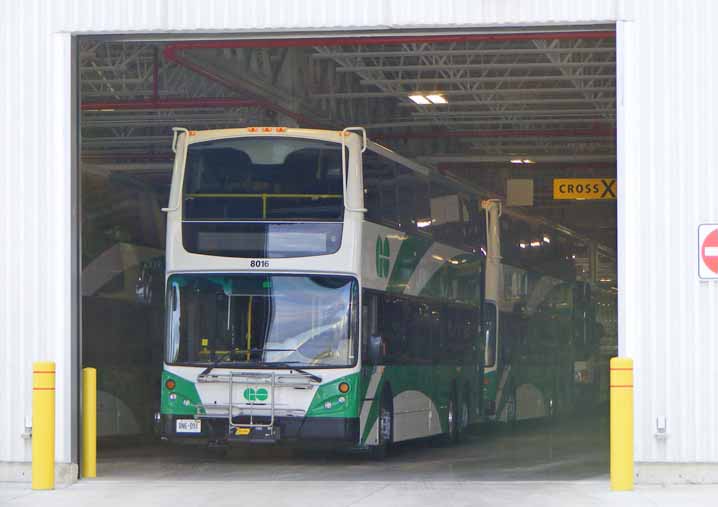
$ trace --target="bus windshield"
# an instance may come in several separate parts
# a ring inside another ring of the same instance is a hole
[[[352,277],[340,276],[242,275],[172,275],[168,282],[166,361],[171,364],[181,364],[271,368],[281,363],[286,367],[346,367],[356,364],[356,309],[358,294],[357,281]]]
[[[249,221],[341,221],[343,212],[343,191],[341,145],[337,143],[292,137],[266,137],[262,136],[221,139],[190,144],[188,148],[183,191],[183,203],[184,219],[194,221],[216,220]]]

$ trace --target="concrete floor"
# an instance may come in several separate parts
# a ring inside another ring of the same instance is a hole
[[[96,505],[121,507],[150,505],[155,506],[209,505],[213,507],[255,504],[266,506],[377,506],[429,505],[474,506],[503,504],[567,506],[598,505],[636,506],[675,505],[717,505],[718,486],[639,487],[632,493],[610,493],[608,482],[608,439],[603,425],[582,423],[559,427],[522,427],[517,431],[484,431],[471,435],[460,445],[454,446],[431,440],[401,444],[386,461],[376,462],[361,454],[321,452],[272,447],[236,448],[223,458],[213,457],[200,448],[176,448],[163,445],[119,446],[100,448],[97,479],[84,481],[52,492],[32,492],[27,484],[0,484],[0,506],[61,506]]]
[[[457,481],[600,480],[608,478],[608,434],[595,424],[587,425],[574,425],[559,427],[521,427],[516,431],[484,431],[471,434],[460,445],[449,445],[436,438],[399,444],[386,460],[378,462],[361,453],[318,451],[267,446],[242,447],[234,448],[223,458],[214,457],[203,448],[162,446],[156,444],[140,447],[121,447],[99,450],[98,477],[150,481],[183,477],[189,480],[220,480],[269,481],[275,480],[312,481],[320,477],[325,481]]]

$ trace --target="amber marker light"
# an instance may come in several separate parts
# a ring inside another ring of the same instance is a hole
[[[338,385],[338,389],[340,393],[345,394],[350,391],[350,386],[348,383],[344,382],[343,382]]]

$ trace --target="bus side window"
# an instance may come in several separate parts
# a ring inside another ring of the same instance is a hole
[[[485,367],[492,367],[496,364],[497,341],[497,318],[496,305],[491,302],[485,302],[483,309],[483,327],[485,343],[485,358],[484,363]]]
[[[378,311],[377,307],[378,297],[374,294],[364,292],[362,303],[362,356],[368,365],[368,345],[370,337],[378,335],[379,331],[377,323],[378,321]]]
[[[386,345],[386,362],[396,364],[401,362],[406,352],[406,321],[407,313],[404,307],[409,304],[402,299],[386,295],[381,300],[378,322],[380,323],[379,334]]]
[[[395,162],[381,157],[367,149],[363,158],[363,172],[365,207],[367,207],[366,220],[391,226],[396,226],[399,220],[397,210],[397,182],[395,170]]]

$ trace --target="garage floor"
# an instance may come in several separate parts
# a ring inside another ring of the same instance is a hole
[[[516,431],[498,430],[485,430],[471,434],[460,445],[448,445],[437,439],[409,442],[398,445],[390,457],[382,462],[374,461],[364,454],[343,453],[263,446],[234,448],[224,457],[213,456],[203,448],[173,446],[157,444],[101,450],[97,475],[102,478],[147,481],[181,478],[199,481],[231,480],[252,481],[307,481],[320,479],[326,481],[519,481],[607,479],[608,475],[608,436],[602,429],[606,424],[584,422],[553,426],[519,427]]]
[[[96,505],[124,507],[129,504],[140,506],[212,505],[216,507],[242,505],[286,506],[310,505],[314,507],[435,505],[452,506],[512,505],[591,506],[595,505],[644,506],[713,505],[718,493],[718,486],[638,486],[634,492],[611,493],[608,481],[608,437],[600,429],[606,422],[584,422],[556,427],[520,427],[515,431],[484,431],[470,436],[459,446],[449,446],[431,440],[400,445],[391,457],[383,462],[372,461],[361,455],[311,452],[273,447],[234,448],[225,458],[211,457],[201,448],[174,448],[156,444],[133,447],[103,448],[98,464],[98,477],[52,492],[32,492],[28,484],[0,484],[0,505],[14,507]]]

